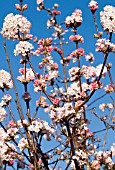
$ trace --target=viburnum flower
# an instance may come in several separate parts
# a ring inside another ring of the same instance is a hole
[[[98,39],[96,44],[97,46],[96,51],[100,52],[104,52],[108,51],[111,52],[115,52],[115,44],[111,43],[110,40],[104,39]]]
[[[82,23],[82,11],[78,9],[76,9],[72,14],[71,16],[67,16],[65,20],[66,27],[71,28],[75,28],[79,27]]]
[[[32,44],[26,41],[20,41],[16,46],[16,47],[14,51],[14,55],[16,56],[21,55],[22,56],[26,56],[29,52],[30,54],[30,50],[34,48]]]
[[[49,126],[48,124],[49,123],[39,118],[38,118],[34,120],[33,120],[30,125],[29,127],[28,125],[28,130],[30,131],[37,132],[37,133],[42,130],[43,131],[45,131],[45,134],[53,135],[54,133],[54,129]]]
[[[88,6],[90,9],[93,14],[98,8],[98,4],[95,0],[91,0],[91,1]]]
[[[24,83],[24,82],[29,82],[35,79],[34,78],[35,78],[34,74],[31,68],[26,68],[26,73],[25,73],[25,69],[24,68],[21,68],[19,69],[19,72],[22,75],[17,77],[18,80],[19,80],[20,82]],[[27,75],[25,76],[25,74]],[[25,78],[26,77],[26,78]]]
[[[6,71],[4,70],[0,70],[0,89],[4,89],[8,90],[13,87],[13,85],[10,74]]]
[[[100,14],[100,18],[101,24],[104,30],[108,32],[115,32],[115,7],[108,5],[104,7],[104,11],[101,11]]]
[[[20,34],[28,34],[30,31],[31,24],[24,16],[20,15],[19,14],[15,15],[12,13],[11,13],[7,15],[4,20],[3,27],[1,33],[2,34],[4,38],[9,39],[20,39],[18,38],[22,35]]]
[[[73,68],[69,69],[70,80],[72,81],[78,78],[79,78],[80,70],[80,68],[76,67],[71,67]]]
[[[78,34],[79,35],[71,35],[69,38],[71,41],[76,42],[84,43],[84,40],[82,36]]]

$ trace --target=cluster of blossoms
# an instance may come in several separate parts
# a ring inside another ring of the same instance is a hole
[[[46,68],[47,72],[47,74],[45,76],[45,80],[47,81],[52,79],[58,77],[58,73],[59,75],[58,70],[58,64],[54,62],[54,61],[51,55],[50,55],[46,57],[45,57],[41,63],[40,62],[39,67],[43,66],[42,67],[44,66]]]
[[[7,39],[11,39],[20,40],[14,51],[14,55],[16,56],[20,55],[22,58],[20,64],[24,64],[24,68],[19,69],[20,74],[17,78],[24,86],[25,93],[22,97],[26,105],[26,109],[27,113],[23,115],[18,99],[18,95],[16,93],[16,104],[21,120],[17,121],[14,116],[12,111],[10,109],[10,102],[12,98],[9,94],[4,94],[2,101],[0,104],[0,123],[2,127],[6,127],[1,122],[4,120],[7,114],[3,106],[8,107],[10,113],[13,119],[8,124],[7,128],[0,128],[0,156],[4,165],[15,165],[13,160],[18,160],[23,163],[22,170],[29,163],[29,168],[34,169],[44,169],[55,170],[60,160],[65,162],[65,169],[71,168],[72,169],[84,169],[88,165],[88,169],[93,169],[91,170],[99,169],[105,165],[111,169],[113,165],[112,156],[115,156],[115,150],[114,143],[110,151],[102,152],[103,151],[95,152],[98,147],[95,143],[100,142],[98,138],[95,134],[96,132],[90,131],[89,126],[90,121],[87,115],[87,111],[92,111],[88,108],[95,101],[87,105],[93,94],[96,90],[102,88],[103,86],[100,79],[104,78],[111,64],[106,68],[104,64],[101,64],[95,67],[90,64],[95,60],[93,54],[86,55],[84,48],[79,48],[79,43],[84,43],[84,39],[80,34],[76,34],[76,30],[82,23],[82,10],[76,9],[71,16],[67,16],[64,22],[67,28],[72,28],[73,35],[69,36],[70,41],[75,42],[74,45],[76,44],[76,49],[66,57],[64,51],[63,44],[70,44],[64,40],[63,35],[66,32],[63,28],[63,24],[59,25],[58,24],[56,16],[62,13],[56,10],[58,6],[56,3],[51,10],[44,6],[44,0],[37,0],[38,10],[43,10],[47,11],[51,18],[47,23],[48,28],[53,27],[54,29],[54,34],[55,38],[59,38],[59,43],[55,44],[60,45],[60,49],[52,45],[53,38],[43,38],[39,40],[35,37],[33,42],[37,42],[38,46],[37,50],[31,52],[33,45],[26,41],[32,39],[32,35],[29,34],[31,23],[23,16],[10,14],[6,16],[1,33]],[[110,25],[115,23],[113,16],[115,10],[114,7],[106,6],[101,14],[101,23],[105,31],[114,32],[115,27]],[[97,33],[101,35],[99,36],[96,44],[97,46],[96,51],[106,53],[107,55],[111,52],[115,52],[115,46],[109,39],[101,39],[102,33]],[[29,92],[28,83],[33,82],[34,92],[38,92],[39,99],[36,102],[35,111],[33,117],[31,117],[30,110],[30,104],[31,97]],[[13,86],[10,75],[2,69],[0,72],[0,87],[4,92],[4,88],[8,90]],[[41,74],[35,73],[34,69],[30,60],[29,61],[31,55],[42,55],[42,60],[38,65]],[[42,136],[49,142],[53,137],[53,143],[55,140],[60,143],[44,153]],[[51,51],[55,51],[60,55],[63,73],[64,75],[59,74],[60,69],[58,64],[53,59],[53,54],[51,57]],[[95,0],[91,0],[89,6],[94,18],[95,26],[97,26],[94,13],[98,8],[98,4]],[[36,115],[41,112],[43,110],[49,113],[51,124],[50,126],[47,121],[43,120]],[[114,108],[114,104],[109,103],[107,104],[103,103],[99,107],[103,112],[106,107],[111,112]],[[110,93],[114,91],[114,85],[112,82],[111,76],[109,76],[111,84],[106,86],[105,89],[106,93]],[[27,4],[22,5],[23,0],[20,0],[20,4],[16,4],[16,9],[22,12],[27,9]],[[82,64],[86,63],[81,61],[82,55],[88,61],[88,66]],[[109,123],[103,122],[106,124],[106,128],[108,131]],[[71,63],[68,70],[66,66],[69,62]],[[115,116],[113,116],[112,122],[115,123]],[[106,120],[108,116],[103,116],[104,118],[102,121]],[[76,62],[75,65],[71,61],[71,59]],[[27,64],[29,64],[31,68],[27,68]],[[17,163],[17,169],[21,168]],[[54,168],[48,168],[53,164]],[[54,156],[54,160],[52,161],[53,156]]]
[[[115,107],[110,103],[106,104],[104,103],[102,104],[100,104],[99,109],[103,111],[105,110],[105,108],[113,109]]]
[[[35,79],[33,78],[35,77],[33,72],[31,68],[29,69],[30,68],[26,68],[26,73],[24,68],[20,68],[19,71],[19,73],[22,75],[17,77],[17,78],[20,82],[24,83],[25,82],[29,82]]]
[[[20,41],[16,46],[15,50],[14,51],[14,55],[16,56],[20,55],[24,57],[24,56],[28,56],[26,55],[31,52],[29,51],[34,48],[32,44],[26,41]]]
[[[48,38],[44,39],[43,38],[39,40],[38,43],[39,48],[37,48],[37,49],[34,53],[33,51],[33,55],[35,55],[39,56],[41,54],[46,54],[44,55],[50,54],[53,50],[53,48],[51,44],[52,42],[52,38]]]
[[[82,23],[82,11],[78,9],[76,9],[72,14],[71,16],[67,16],[65,20],[66,27],[71,28],[75,28],[79,27]]]
[[[40,106],[44,108],[48,107],[49,106],[47,102],[46,103],[46,98],[44,96],[40,96],[40,99],[36,101],[36,106]]]
[[[73,58],[73,57],[78,58],[81,56],[86,56],[85,52],[83,48],[79,48],[75,50],[66,58],[69,60]]]
[[[43,91],[41,90],[46,89],[46,81],[42,75],[38,75],[38,77],[35,81],[34,79],[34,85],[33,83],[34,87],[34,92]]]
[[[28,34],[30,31],[31,24],[24,16],[20,15],[16,14],[18,15],[14,15],[13,13],[11,13],[7,15],[4,20],[3,27],[1,33],[2,34],[4,38],[9,39],[19,39],[21,36],[21,34]]]
[[[39,118],[38,118],[34,120],[33,120],[29,126],[28,125],[28,130],[36,133],[41,132],[41,134],[43,134],[45,139],[48,140],[50,140],[50,138],[54,133],[56,131],[47,124],[49,123]]]
[[[101,11],[100,14],[100,18],[101,24],[104,30],[108,32],[115,32],[115,16],[114,18],[115,14],[115,7],[108,5],[104,7],[104,11]]]
[[[64,118],[71,116],[73,114],[75,114],[75,111],[72,105],[72,103],[64,103],[64,106],[63,107],[59,107],[52,109],[50,115],[49,115],[52,120],[56,122],[59,122]]]
[[[85,78],[86,79],[88,79],[93,78],[94,80],[94,78],[99,76],[101,72],[102,66],[102,64],[101,64],[96,67],[91,66],[87,66],[83,65],[81,69],[81,72]],[[102,77],[105,77],[106,72],[107,74],[107,69],[105,66],[102,73]]]
[[[111,169],[114,163],[113,162],[111,156],[111,152],[107,151],[106,152],[98,151],[100,152],[96,152],[95,155],[95,161],[94,159],[91,163],[91,168],[94,169],[100,169],[102,164],[103,164],[107,165],[109,169]]]
[[[7,90],[13,87],[13,85],[10,74],[6,71],[4,70],[0,70],[0,88],[2,89],[6,89]]]
[[[1,100],[0,105],[1,107],[6,106],[7,106],[9,102],[10,102],[12,98],[9,94],[5,94],[2,98],[2,102]]]
[[[98,39],[96,44],[97,46],[96,51],[100,52],[104,52],[103,53],[108,51],[111,52],[115,52],[115,44],[111,43],[110,40],[102,39]]]
[[[90,2],[88,7],[89,7],[92,13],[96,13],[95,12],[98,8],[98,4],[95,0],[91,0],[91,2]]]
[[[82,36],[78,34],[79,35],[71,35],[69,38],[71,41],[76,42],[84,43],[84,40]]]

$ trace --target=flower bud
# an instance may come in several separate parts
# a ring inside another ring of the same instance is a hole
[[[28,7],[27,3],[26,5],[25,3],[22,8],[23,11],[27,9]]]
[[[20,11],[21,11],[21,7],[20,4],[15,4],[16,9]]]

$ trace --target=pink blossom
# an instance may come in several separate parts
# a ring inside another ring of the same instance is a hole
[[[31,68],[26,68],[26,72],[25,74],[25,69],[24,68],[20,68],[19,71],[19,73],[22,75],[17,77],[17,78],[20,82],[25,83],[23,82],[28,82],[28,83],[33,80],[34,80],[34,76],[35,77],[33,72]],[[26,76],[25,77],[25,75],[26,75]]]
[[[8,124],[9,129],[11,126],[12,128],[16,126],[16,122],[15,124],[14,120],[10,120]]]
[[[60,15],[61,13],[61,12],[56,10],[52,10],[52,14],[55,15]]]
[[[60,99],[59,98],[55,98],[53,101],[53,104],[58,105],[60,103]]]
[[[79,35],[71,35],[69,38],[71,41],[76,42],[84,43],[84,40],[82,36],[78,34]]]
[[[88,6],[89,6],[90,9],[93,14],[98,8],[98,4],[95,0],[91,0],[91,1]]]

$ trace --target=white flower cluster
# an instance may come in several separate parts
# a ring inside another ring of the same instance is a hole
[[[111,43],[110,40],[104,38],[102,39],[98,39],[96,44],[97,48],[96,49],[97,52],[106,52],[107,51],[111,52],[115,52],[115,44]]]
[[[34,48],[32,44],[26,41],[20,41],[16,46],[15,50],[14,51],[14,55],[16,56],[20,55],[25,56],[29,53],[27,52],[31,52],[29,51]]]
[[[6,110],[0,106],[0,122],[2,122],[5,118],[7,114],[6,115]]]
[[[108,5],[104,7],[104,11],[101,11],[100,14],[100,19],[102,26],[103,27],[105,31],[111,32],[115,32],[115,7]]]
[[[13,85],[10,74],[4,70],[0,70],[0,88],[3,89],[5,88],[7,90],[13,87]]]
[[[82,11],[78,9],[76,9],[72,14],[71,16],[67,16],[65,22],[66,26],[70,28],[71,27],[79,27],[82,23]]]
[[[23,34],[28,34],[30,31],[31,24],[24,16],[17,14],[18,15],[13,15],[13,13],[11,13],[7,15],[4,20],[3,27],[1,33],[2,34],[4,38],[9,39],[18,39],[18,38],[21,32]]]
[[[33,120],[28,128],[29,131],[32,131],[37,133],[41,131],[44,135],[45,133],[45,138],[47,134],[49,137],[55,132],[53,128],[52,128],[47,124],[49,123],[39,118],[34,120]],[[45,139],[47,139],[46,137]]]

